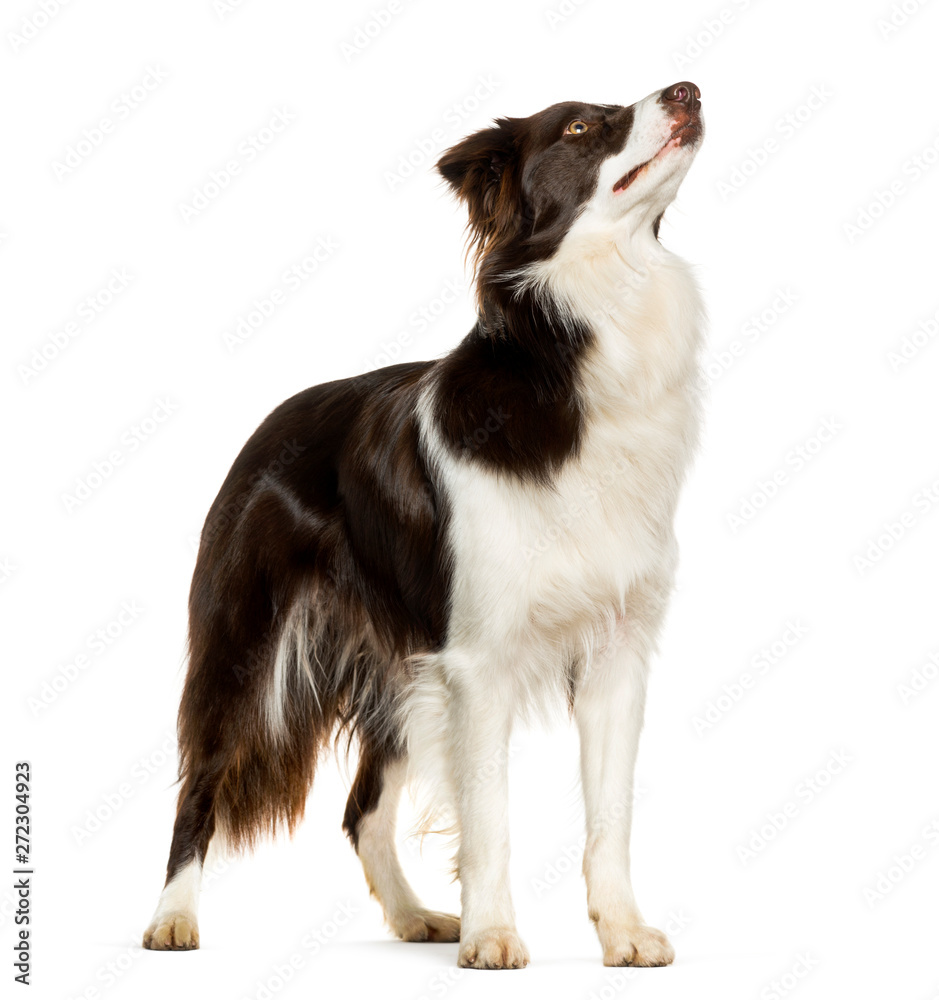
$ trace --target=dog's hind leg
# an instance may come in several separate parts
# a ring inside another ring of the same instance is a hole
[[[358,769],[347,804],[343,825],[359,856],[371,891],[382,905],[387,923],[396,936],[407,941],[456,942],[460,935],[460,919],[456,916],[425,909],[405,878],[397,853],[395,836],[399,801],[406,782],[407,761],[400,751],[375,746],[363,739]]]
[[[191,950],[199,947],[197,912],[204,860],[215,828],[214,807],[218,780],[208,770],[186,783],[180,795],[167,870],[166,882],[151,922],[143,937],[143,947],[152,950]]]
[[[144,947],[159,950],[184,950],[199,947],[196,914],[203,864],[213,834],[231,851],[250,848],[262,837],[283,828],[292,831],[301,818],[313,777],[318,749],[332,728],[333,718],[319,710],[314,690],[295,668],[295,607],[299,606],[300,576],[289,572],[289,559],[269,546],[261,556],[255,536],[263,537],[262,526],[243,530],[248,540],[224,547],[203,541],[190,600],[190,659],[178,717],[181,784],[165,885],[155,913],[143,939]],[[263,506],[259,499],[252,509],[256,512]],[[275,504],[270,518],[281,509]],[[262,585],[264,578],[277,584]]]

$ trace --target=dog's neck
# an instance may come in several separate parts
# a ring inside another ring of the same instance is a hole
[[[612,400],[645,404],[665,391],[693,381],[704,317],[700,295],[689,266],[659,243],[649,225],[638,232],[618,226],[600,226],[575,224],[549,259],[530,263],[488,281],[481,291],[480,331],[518,339],[530,350],[547,352],[546,360],[562,359],[579,367],[578,388],[602,406]]]

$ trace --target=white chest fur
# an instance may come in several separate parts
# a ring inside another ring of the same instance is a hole
[[[500,661],[507,652],[517,664],[524,649],[543,660],[553,649],[561,660],[620,610],[631,587],[644,577],[657,576],[666,587],[674,571],[675,549],[671,525],[681,481],[696,442],[698,418],[695,369],[702,309],[688,266],[655,243],[630,266],[619,252],[591,254],[576,246],[541,267],[530,279],[566,304],[572,315],[590,324],[596,343],[583,367],[581,390],[585,405],[585,427],[579,454],[567,462],[550,488],[521,482],[514,477],[481,470],[478,464],[447,458],[440,447],[432,448],[449,486],[454,564],[450,648],[488,648]]]

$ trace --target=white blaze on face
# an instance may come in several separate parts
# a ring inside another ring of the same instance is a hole
[[[605,160],[600,169],[596,190],[585,208],[584,217],[597,223],[616,221],[631,213],[635,213],[638,224],[650,222],[671,203],[694,157],[696,145],[668,145],[675,126],[675,116],[672,109],[660,102],[661,91],[656,91],[634,105],[634,120],[626,145],[620,153]],[[613,191],[616,184],[631,171],[640,167],[640,172],[625,190]]]

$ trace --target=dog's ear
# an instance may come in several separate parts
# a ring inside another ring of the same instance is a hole
[[[516,149],[510,119],[496,120],[494,126],[480,130],[464,139],[443,154],[437,164],[437,169],[460,199],[468,202],[485,198],[490,189],[499,185],[508,161]]]
[[[474,246],[477,261],[495,246],[514,235],[519,219],[519,208],[516,187],[517,144],[512,119],[498,119],[494,126],[475,132],[444,153],[437,164],[438,171],[467,208],[471,233],[471,250]]]

